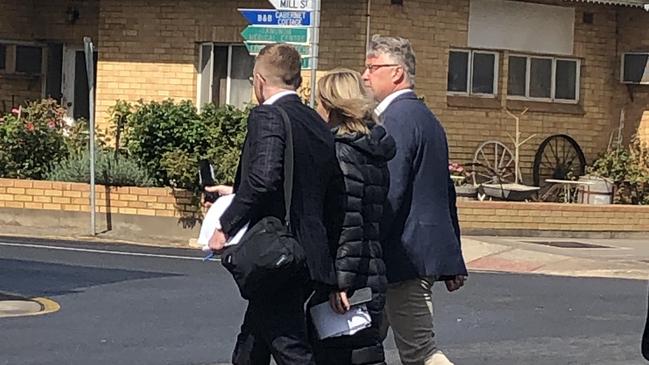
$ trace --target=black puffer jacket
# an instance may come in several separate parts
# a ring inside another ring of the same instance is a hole
[[[389,174],[386,163],[395,156],[396,148],[393,138],[387,134],[384,128],[378,125],[370,124],[370,135],[356,134],[336,135],[336,153],[344,179],[345,193],[343,201],[344,215],[340,235],[331,245],[332,253],[335,257],[335,267],[339,289],[347,289],[349,293],[364,287],[371,287],[373,298],[367,307],[373,317],[379,315],[384,307],[387,282],[379,237],[379,226],[383,213],[383,208],[389,188]]]

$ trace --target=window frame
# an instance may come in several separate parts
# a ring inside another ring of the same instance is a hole
[[[507,74],[507,83],[509,83],[510,72],[509,63],[510,57],[526,58],[525,91],[525,96],[515,95],[509,95],[509,89],[505,96],[509,100],[531,101],[551,103],[574,104],[579,104],[580,100],[581,74],[581,59],[575,58],[557,56],[514,53],[509,53],[507,56],[508,65]],[[530,96],[531,66],[532,58],[537,59],[550,59],[552,63],[551,66],[551,85],[550,98],[536,97]],[[557,61],[568,61],[576,63],[575,78],[575,99],[562,99],[556,97],[556,81]]]
[[[499,94],[498,92],[499,78],[499,72],[500,52],[490,50],[474,49],[450,48],[448,52],[448,57],[450,57],[451,52],[457,52],[468,53],[467,62],[467,80],[466,91],[452,91],[448,90],[448,80],[446,94],[452,96],[462,96],[488,98],[497,98]],[[474,76],[473,63],[475,53],[493,55],[494,57],[493,93],[476,93],[472,92],[473,76]],[[447,79],[450,72],[450,61],[447,67]]]
[[[47,45],[36,42],[12,41],[13,40],[0,39],[0,43],[5,47],[5,67],[0,70],[0,74],[8,75],[29,76],[34,76],[45,77],[47,72]],[[41,62],[40,73],[33,73],[16,71],[17,61],[17,47],[19,46],[32,47],[41,49]]]
[[[197,92],[196,97],[198,110],[200,111],[203,105],[212,102],[213,98],[214,58],[215,47],[227,47],[227,61],[226,90],[225,105],[230,105],[232,96],[231,90],[232,84],[232,67],[233,47],[241,47],[245,48],[245,44],[241,43],[204,42],[200,42],[198,45],[199,51],[197,81]],[[203,50],[205,46],[209,46],[211,54],[208,62],[210,70],[209,68],[210,87],[207,96],[203,95],[202,88],[203,79],[204,75],[201,69],[201,63],[203,59]]]
[[[649,85],[649,81],[639,81],[641,82],[628,81],[624,79],[625,75],[625,71],[626,57],[628,55],[634,55],[649,56],[649,52],[635,51],[628,51],[626,52],[622,52],[620,64],[620,83],[628,85]]]

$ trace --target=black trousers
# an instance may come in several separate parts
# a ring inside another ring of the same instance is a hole
[[[291,287],[276,293],[271,296],[249,301],[241,329],[241,333],[238,335],[232,359],[233,365],[269,365],[271,354],[277,365],[315,365],[312,350],[308,341],[304,303],[309,292],[307,281],[297,280]]]

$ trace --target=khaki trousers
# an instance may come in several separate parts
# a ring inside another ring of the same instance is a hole
[[[437,348],[434,337],[433,322],[432,288],[434,281],[429,278],[420,278],[387,285],[386,301],[383,324],[381,330],[381,334],[385,339],[389,327],[393,329],[394,337],[401,361],[403,365],[452,364]],[[443,362],[438,362],[441,357]]]

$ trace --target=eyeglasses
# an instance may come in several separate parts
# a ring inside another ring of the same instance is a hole
[[[365,67],[366,70],[369,70],[370,73],[372,73],[379,69],[383,67],[392,67],[401,66],[398,64],[366,64]]]

